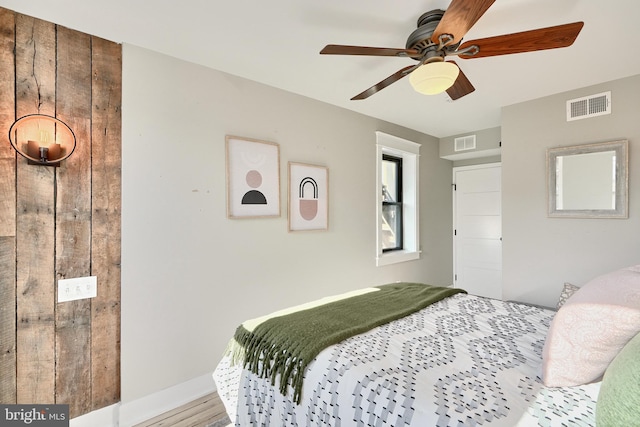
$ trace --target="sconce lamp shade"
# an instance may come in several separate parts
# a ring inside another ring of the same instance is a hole
[[[66,123],[52,116],[37,114],[22,117],[12,124],[9,130],[9,139],[12,146],[17,152],[28,160],[30,164],[50,166],[59,166],[60,162],[68,158],[76,148],[76,138],[74,133]]]
[[[456,64],[449,62],[432,62],[421,65],[409,75],[409,79],[412,86],[417,92],[428,95],[432,95],[442,93],[454,84],[460,71]]]

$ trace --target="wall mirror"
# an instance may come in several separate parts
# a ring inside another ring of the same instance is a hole
[[[628,140],[619,140],[610,142],[551,148],[547,149],[548,213],[550,217],[593,218],[628,218]]]

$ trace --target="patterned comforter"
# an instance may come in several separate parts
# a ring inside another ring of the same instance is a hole
[[[463,294],[456,294],[413,314],[348,339],[321,352],[309,366],[305,376],[301,405],[293,403],[290,392],[284,397],[269,381],[231,364],[227,356],[220,362],[213,374],[219,393],[235,426],[421,426],[591,426],[595,425],[594,411],[600,383],[568,388],[545,388],[540,380],[542,347],[554,312],[535,307]]]

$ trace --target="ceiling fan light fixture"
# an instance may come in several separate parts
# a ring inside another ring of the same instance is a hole
[[[455,82],[460,71],[457,65],[452,62],[435,62],[423,64],[414,71],[410,73],[409,78],[411,85],[417,92],[428,95],[433,95],[441,93],[450,88]]]

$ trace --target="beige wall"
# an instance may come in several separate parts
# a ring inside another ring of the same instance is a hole
[[[503,220],[503,278],[504,298],[528,301],[550,305],[554,304],[565,281],[580,285],[593,277],[611,270],[640,263],[640,180],[640,128],[638,124],[638,100],[640,96],[640,75],[506,107],[502,110]],[[617,140],[629,139],[629,219],[572,219],[547,217],[546,168],[546,151],[548,147]],[[565,109],[566,100],[600,93],[608,90],[612,91],[612,114],[567,123]]]
[[[322,296],[403,279],[447,286],[452,282],[451,204],[451,162],[438,158],[438,139],[309,99],[125,44],[123,52],[122,362],[122,396],[124,403],[213,371],[237,325],[245,319]],[[421,260],[375,268],[375,130],[422,143],[420,162],[421,233],[422,255]],[[282,215],[277,219],[227,219],[225,203],[225,133],[275,142],[280,145]],[[329,167],[329,230],[325,232],[287,232],[286,184],[288,160],[323,165]]]

